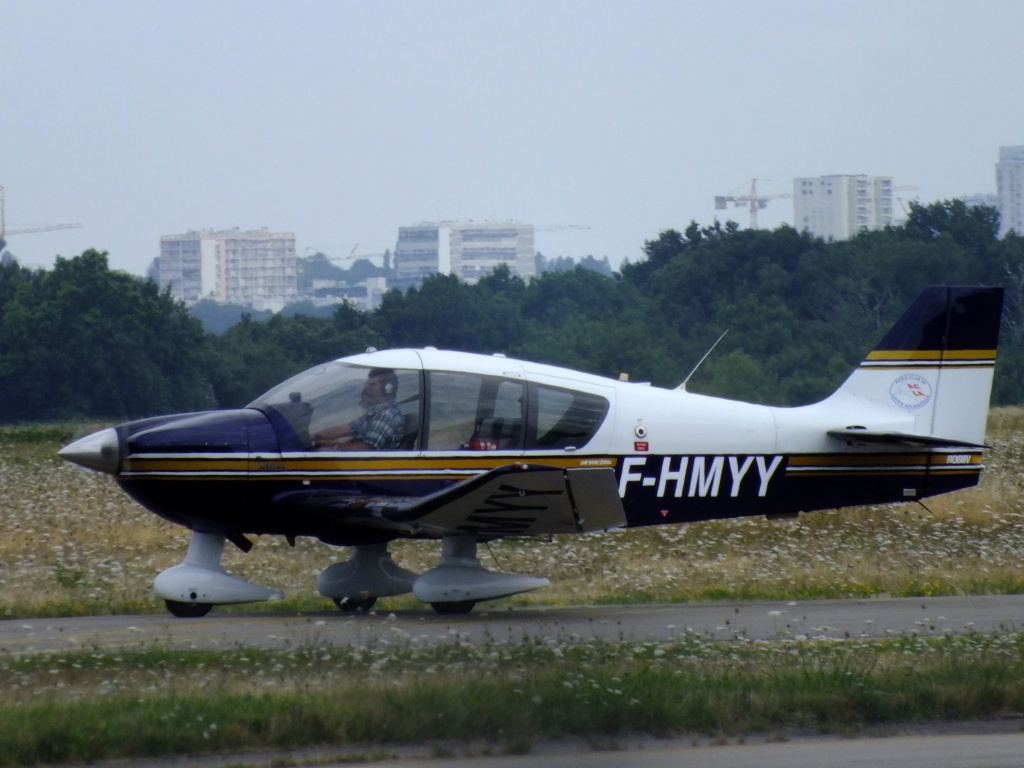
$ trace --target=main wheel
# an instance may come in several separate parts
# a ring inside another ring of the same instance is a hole
[[[179,618],[197,618],[202,617],[208,614],[212,608],[212,604],[196,603],[189,603],[171,600],[165,600],[166,607],[171,614]]]
[[[338,598],[334,599],[335,604],[342,612],[352,614],[364,614],[369,612],[375,604],[377,597],[355,598],[345,597],[347,598]]]
[[[475,606],[477,601],[469,600],[464,601],[442,602],[435,602],[430,604],[438,615],[462,615],[470,613]]]

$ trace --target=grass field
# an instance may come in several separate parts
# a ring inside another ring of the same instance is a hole
[[[153,647],[20,655],[0,651],[0,766],[306,746],[362,748],[367,756],[382,756],[393,744],[479,744],[488,752],[525,752],[536,739],[579,735],[607,748],[621,734],[693,735],[717,740],[757,732],[779,739],[799,730],[854,734],[867,725],[943,720],[1019,717],[1024,713],[1024,634],[1010,626],[995,635],[920,636],[832,641],[781,637],[775,642],[714,642],[690,633],[666,643],[522,642],[473,646],[458,642],[428,646],[376,643],[363,648],[309,647],[277,652],[240,647],[219,651],[184,651]],[[980,487],[915,504],[815,513],[780,523],[753,518],[550,540],[493,543],[491,568],[547,576],[553,585],[515,602],[559,604],[726,599],[1006,593],[1024,593],[1024,409],[1000,409],[990,415],[988,465]],[[182,560],[189,534],[135,506],[108,477],[57,460],[59,446],[101,425],[0,428],[0,618],[163,611],[150,586],[156,573]],[[274,611],[323,610],[331,605],[315,592],[316,574],[348,553],[305,539],[292,549],[282,540],[263,538],[248,556],[228,547],[223,564],[232,572],[286,592],[286,599],[264,607]],[[395,544],[396,560],[414,571],[434,565],[439,547],[422,541]],[[382,602],[385,610],[414,604],[409,597]]]
[[[0,710],[0,766],[306,747],[359,749],[360,754],[384,756],[396,745],[431,745],[452,754],[526,752],[538,738],[583,737],[599,748],[613,748],[619,738],[640,733],[661,737],[686,735],[720,741],[758,734],[781,741],[794,732],[856,734],[866,727],[925,721],[1017,717],[1024,709],[1024,634],[982,635],[831,642],[711,643],[690,633],[672,642],[629,644],[576,643],[399,646],[381,643],[362,648],[319,647],[277,652],[243,649],[228,651],[90,651],[52,656],[0,657],[0,676],[5,688]]]

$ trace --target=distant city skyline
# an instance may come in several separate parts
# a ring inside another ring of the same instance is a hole
[[[8,248],[25,266],[52,266],[55,255],[73,256],[90,247],[108,251],[112,267],[143,275],[167,232],[233,228],[295,232],[297,254],[320,251],[336,257],[395,249],[398,228],[419,221],[526,221],[537,227],[535,248],[545,255],[639,260],[644,243],[666,229],[729,219],[748,225],[744,209],[714,210],[714,197],[745,194],[754,177],[762,194],[791,192],[793,178],[845,175],[887,176],[923,203],[995,192],[999,147],[1024,145],[1024,101],[1009,95],[1024,76],[1019,30],[1024,24],[1024,4],[984,0],[969,4],[948,0],[864,0],[855,4],[788,0],[721,5],[709,2],[572,0],[421,3],[307,0],[290,3],[185,0],[171,4],[105,0],[80,5],[67,0],[0,0],[6,40],[0,50],[0,184],[6,188],[7,229],[80,222],[84,228],[11,236]],[[758,212],[762,229],[794,222],[792,202],[779,198]]]

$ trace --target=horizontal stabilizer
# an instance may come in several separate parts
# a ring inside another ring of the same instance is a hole
[[[846,428],[830,430],[826,433],[831,437],[843,440],[870,443],[912,445],[920,445],[930,447],[945,447],[986,448],[986,445],[966,441],[929,435],[913,434],[890,431],[882,431],[857,428]]]

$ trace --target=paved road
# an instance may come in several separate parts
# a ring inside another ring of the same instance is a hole
[[[705,742],[695,744],[687,740],[625,739],[603,750],[595,750],[582,740],[569,740],[537,744],[529,755],[439,757],[436,747],[398,747],[388,759],[379,759],[388,749],[372,751],[316,749],[279,753],[257,753],[134,760],[131,768],[223,768],[242,765],[252,768],[272,768],[276,765],[313,766],[320,768],[346,768],[353,765],[371,764],[377,768],[604,768],[751,768],[861,768],[896,765],[900,768],[1020,768],[1024,763],[1024,734],[1019,720],[985,725],[986,732],[971,732],[955,724],[942,725],[948,732],[935,732],[935,726],[916,729],[920,732],[880,737],[803,737],[784,742],[731,743],[722,745]],[[126,768],[123,761],[94,764],[94,768]]]
[[[901,768],[1021,768],[1024,764],[1024,732],[1011,734],[988,734],[859,739],[812,739],[784,743],[716,746],[668,745],[646,744],[643,749],[565,754],[542,753],[534,755],[482,759],[410,760],[376,763],[377,768],[468,768],[479,764],[490,768],[620,768],[625,765],[632,768],[765,768],[860,768],[897,765]]]
[[[464,617],[442,617],[428,611],[381,612],[355,618],[336,612],[294,615],[212,613],[201,619],[178,619],[163,615],[0,620],[0,651],[20,653],[72,649],[78,647],[128,647],[139,643],[208,648],[248,645],[269,648],[284,648],[313,644],[352,645],[382,638],[389,640],[445,641],[454,637],[471,642],[517,642],[524,639],[546,638],[562,641],[597,638],[611,642],[669,640],[688,631],[723,641],[731,638],[772,639],[787,637],[882,637],[888,634],[986,632],[1024,627],[1024,595],[782,602],[722,602],[674,605],[602,606],[476,611]]]

